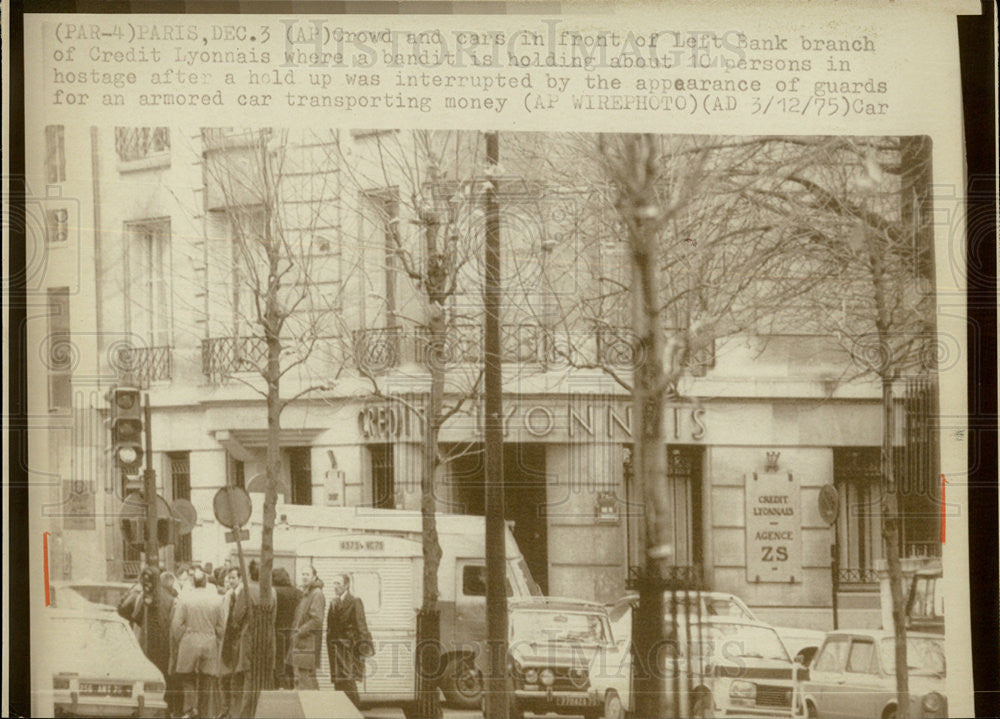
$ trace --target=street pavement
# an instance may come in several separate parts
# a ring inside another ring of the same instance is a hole
[[[405,719],[402,710],[394,707],[379,707],[362,710],[366,719]],[[482,719],[482,712],[474,710],[462,710],[444,707],[443,712],[444,719]],[[564,717],[568,715],[547,714],[543,716],[554,717]]]

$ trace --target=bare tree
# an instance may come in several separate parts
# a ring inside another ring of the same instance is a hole
[[[830,279],[810,295],[810,316],[822,328],[834,334],[853,359],[853,374],[877,379],[882,391],[881,487],[879,506],[870,510],[881,514],[882,537],[890,584],[895,652],[897,703],[896,716],[906,719],[910,711],[906,631],[906,601],[902,564],[901,507],[894,437],[896,429],[894,387],[902,378],[931,375],[936,369],[937,341],[934,322],[934,263],[930,200],[930,139],[925,137],[840,138],[829,145],[830,161],[821,171],[791,173],[777,198],[815,220],[811,257],[821,263]]]
[[[325,380],[312,381],[312,365],[329,359],[342,285],[331,263],[329,232],[334,225],[330,217],[338,202],[334,174],[316,160],[329,153],[315,151],[316,141],[291,141],[288,131],[208,129],[202,132],[207,205],[215,210],[212,220],[222,228],[222,254],[229,252],[229,290],[208,311],[209,322],[228,324],[230,337],[225,339],[227,362],[220,364],[218,379],[242,382],[265,400],[267,432],[260,577],[261,605],[252,608],[252,630],[256,649],[250,671],[255,693],[272,684],[275,640],[270,598],[273,561],[273,535],[281,470],[281,416],[291,403],[330,386]],[[328,362],[322,369],[323,377],[337,374]]]
[[[359,197],[355,210],[362,215],[360,225],[375,223],[378,231],[357,238],[367,251],[384,258],[381,270],[386,272],[379,311],[398,360],[403,359],[397,351],[412,343],[417,363],[388,372],[379,362],[370,363],[364,339],[355,345],[360,373],[369,380],[372,394],[405,408],[419,419],[423,443],[420,473],[420,508],[422,520],[423,585],[417,637],[418,704],[406,709],[421,717],[439,716],[438,679],[448,701],[478,708],[483,685],[470,654],[441,656],[438,572],[441,556],[436,526],[442,467],[471,450],[470,446],[441,445],[440,430],[453,418],[475,423],[483,377],[481,348],[482,302],[480,295],[484,189],[493,172],[486,165],[479,133],[414,131],[362,133],[352,151],[348,178]],[[426,396],[422,406],[413,400],[413,394]],[[398,276],[406,287],[395,287]],[[444,658],[444,672],[437,670]]]

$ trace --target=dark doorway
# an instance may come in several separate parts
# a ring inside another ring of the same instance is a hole
[[[372,508],[395,509],[394,457],[392,444],[373,444],[368,446],[371,463],[372,491]]]
[[[548,591],[547,535],[545,453],[545,444],[512,443],[504,445],[505,518],[513,523],[512,532],[534,579],[544,594]],[[482,445],[452,447],[451,473],[453,505],[452,512],[484,516],[485,512],[485,500],[484,487],[485,475]]]

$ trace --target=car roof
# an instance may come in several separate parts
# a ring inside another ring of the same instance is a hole
[[[597,611],[606,612],[606,605],[596,602],[572,598],[534,596],[522,598],[508,598],[508,606],[513,609],[547,609],[557,611]]]
[[[130,588],[135,584],[125,581],[110,581],[88,580],[53,580],[48,583],[55,587],[64,586],[108,587],[125,588]]]
[[[871,638],[875,640],[888,639],[894,639],[894,632],[889,630],[877,629],[848,629],[831,631],[827,633],[827,638],[836,637],[860,637]],[[933,633],[907,631],[906,638],[938,639],[942,639],[942,635]]]

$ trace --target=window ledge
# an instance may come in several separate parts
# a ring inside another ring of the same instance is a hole
[[[144,158],[133,160],[119,160],[117,166],[118,172],[122,173],[169,167],[171,163],[170,152],[161,152]]]

